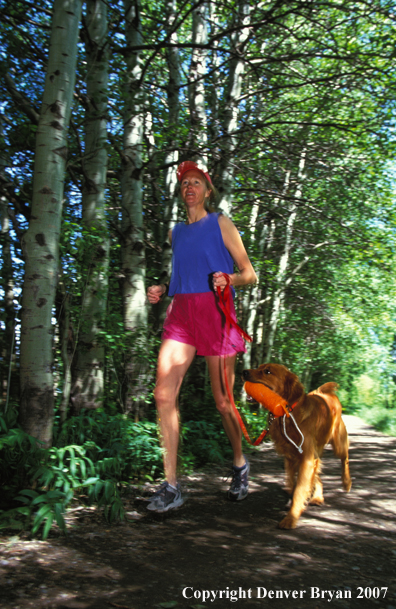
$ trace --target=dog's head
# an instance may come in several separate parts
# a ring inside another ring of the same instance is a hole
[[[279,364],[267,363],[269,364],[263,364],[256,369],[252,369],[244,370],[242,374],[243,379],[252,383],[261,383],[282,397],[291,405],[301,398],[305,393],[304,388],[298,377],[284,366]]]

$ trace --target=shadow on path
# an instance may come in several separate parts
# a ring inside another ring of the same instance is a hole
[[[144,504],[132,490],[126,505],[130,521],[109,527],[95,510],[79,509],[70,514],[75,523],[66,537],[54,536],[45,542],[3,538],[0,548],[1,608],[103,609],[113,607],[121,609],[212,607],[216,608],[253,606],[297,609],[378,607],[396,609],[396,490],[395,486],[396,439],[383,435],[353,416],[344,416],[350,438],[350,464],[353,483],[351,492],[347,495],[341,488],[340,465],[329,448],[325,450],[323,474],[325,506],[308,508],[293,531],[280,531],[276,526],[285,511],[288,498],[283,490],[283,464],[269,443],[250,453],[251,469],[251,489],[247,500],[239,503],[228,502],[225,497],[228,484],[224,479],[225,468],[216,467],[182,479],[189,496],[185,506],[164,516],[147,513]]]

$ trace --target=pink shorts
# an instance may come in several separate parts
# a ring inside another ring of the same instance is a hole
[[[197,355],[206,356],[233,355],[239,352],[246,352],[244,341],[237,330],[232,325],[227,334],[225,317],[218,305],[217,298],[213,292],[186,294],[176,294],[168,308],[163,328],[162,339],[172,339],[185,344],[193,345],[197,350]],[[231,306],[231,317],[236,320],[235,309],[232,301]]]

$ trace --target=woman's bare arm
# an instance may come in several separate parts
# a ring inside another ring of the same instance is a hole
[[[230,219],[224,215],[220,215],[218,219],[224,243],[226,247],[233,259],[238,269],[239,273],[233,273],[229,275],[231,284],[236,287],[256,283],[257,277],[246,251],[238,230]],[[223,290],[227,282],[219,271],[218,273],[214,273],[214,287],[220,286]]]

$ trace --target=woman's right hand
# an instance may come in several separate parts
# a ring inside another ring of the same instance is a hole
[[[157,304],[165,293],[166,291],[166,286],[163,284],[159,285],[154,285],[149,287],[147,291],[147,295],[148,301],[152,304]]]

